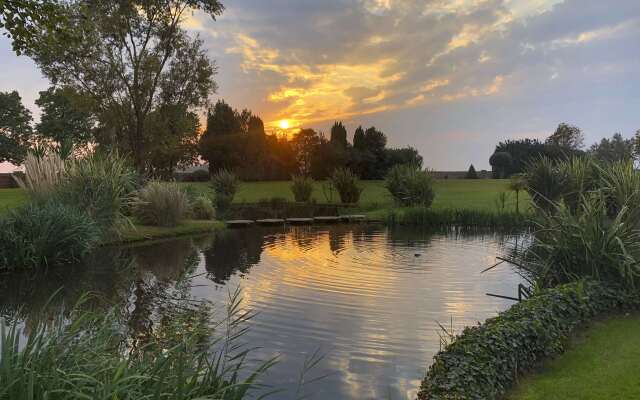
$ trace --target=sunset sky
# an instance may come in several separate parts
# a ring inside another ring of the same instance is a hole
[[[425,158],[425,166],[440,170],[461,170],[473,163],[478,169],[489,168],[488,159],[498,141],[510,138],[547,137],[561,121],[575,124],[584,130],[588,144],[619,131],[627,138],[640,128],[640,0],[433,0],[227,0],[225,13],[216,21],[196,13],[185,23],[191,31],[201,36],[210,55],[219,64],[217,95],[236,108],[248,108],[261,116],[269,129],[309,127],[327,131],[336,118],[345,121],[351,136],[358,125],[375,126],[387,134],[391,146],[414,145]],[[19,90],[26,105],[38,114],[34,101],[47,84],[29,58],[14,56],[7,38],[0,38],[0,90]]]

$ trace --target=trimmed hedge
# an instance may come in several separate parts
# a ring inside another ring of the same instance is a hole
[[[518,375],[537,366],[542,359],[562,352],[569,336],[577,326],[600,314],[625,308],[638,308],[640,304],[640,294],[629,292],[591,281],[583,281],[544,290],[477,326],[467,328],[449,345],[434,357],[434,362],[429,369],[418,394],[418,400],[500,399],[514,383]]]

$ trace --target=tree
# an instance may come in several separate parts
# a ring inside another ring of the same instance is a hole
[[[575,151],[579,150],[583,147],[584,141],[584,135],[578,127],[566,124],[567,123],[560,123],[554,133],[547,139],[546,143],[568,150]]]
[[[620,133],[615,133],[611,139],[604,138],[598,143],[592,145],[588,152],[594,156],[594,157],[602,161],[612,162],[633,159],[634,145],[633,139],[624,139]]]
[[[0,92],[0,162],[8,161],[17,165],[21,164],[25,157],[27,150],[33,141],[31,124],[32,120],[31,113],[25,108],[17,91],[11,92]]]
[[[12,45],[15,52],[19,55],[26,49],[30,47],[35,39],[43,29],[56,29],[56,26],[62,21],[63,15],[59,14],[60,9],[57,5],[56,1],[48,0],[41,1],[25,0],[0,0],[0,28],[4,28],[3,34],[12,40]]]
[[[365,136],[365,132],[361,125],[355,131],[353,141],[353,145],[355,149],[360,150],[365,150],[366,148]]]
[[[516,195],[516,213],[519,213],[519,193],[524,190],[526,190],[527,186],[526,180],[524,175],[520,174],[512,175],[509,185],[510,190],[514,191]]]
[[[423,162],[423,158],[415,148],[409,146],[404,148],[397,148],[385,149],[385,154],[386,170],[390,170],[393,166],[401,164],[410,164],[422,168]],[[386,171],[385,171],[384,175],[386,175]]]
[[[60,145],[67,145],[75,147],[84,147],[93,137],[93,129],[96,123],[94,115],[81,105],[83,98],[71,88],[58,88],[52,87],[45,91],[41,91],[36,103],[42,110],[40,121],[36,126],[36,130],[39,138],[52,141]]]
[[[494,177],[501,179],[507,177],[509,168],[511,167],[513,160],[509,152],[495,152],[491,157],[489,161],[492,168]]]
[[[318,148],[322,143],[324,138],[322,136],[312,129],[301,129],[294,137],[292,141],[295,152],[300,174],[307,176],[310,174],[312,166],[312,162]]]
[[[345,127],[341,121],[336,121],[331,129],[330,136],[330,143],[334,145],[339,147],[346,148],[348,144],[347,137],[347,131]]]
[[[151,114],[165,104],[178,104],[194,110],[205,105],[216,87],[213,77],[216,71],[215,65],[207,56],[200,39],[192,39],[180,25],[191,10],[201,10],[215,18],[224,9],[218,0],[125,0],[119,1],[75,0],[68,3],[62,2],[57,5],[57,11],[65,17],[52,29],[45,29],[26,45],[25,53],[32,57],[42,71],[53,83],[70,87],[90,99],[101,124],[111,124],[102,131],[108,132],[114,143],[131,155],[137,169],[142,172],[147,168],[145,157],[149,143],[147,124]]]
[[[238,134],[243,131],[241,115],[223,100],[218,100],[213,108],[207,113],[207,126],[203,136],[203,138],[211,136],[218,136],[234,134]]]
[[[473,164],[471,164],[469,168],[465,177],[467,179],[478,179],[478,175],[476,170]]]
[[[365,132],[364,138],[366,150],[372,152],[373,154],[380,155],[383,153],[387,143],[387,139],[385,134],[374,127],[369,127]]]

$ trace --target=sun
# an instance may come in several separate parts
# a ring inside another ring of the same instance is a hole
[[[290,120],[284,119],[280,121],[279,122],[279,127],[282,129],[288,129],[290,126],[290,122],[288,121]]]

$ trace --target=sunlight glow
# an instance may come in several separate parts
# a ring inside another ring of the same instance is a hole
[[[282,129],[288,129],[290,126],[289,120],[285,119],[279,121],[279,127]]]

